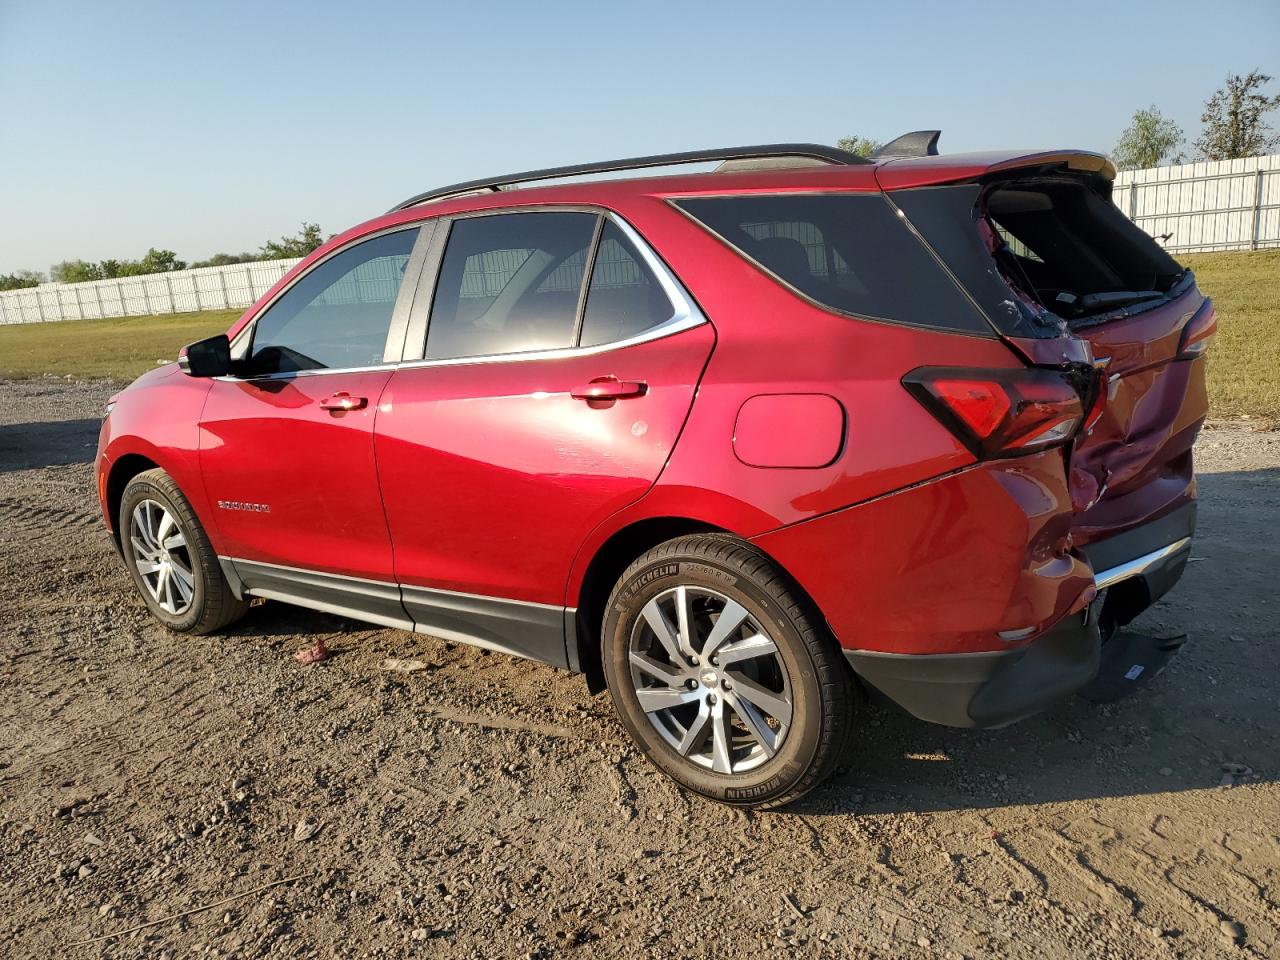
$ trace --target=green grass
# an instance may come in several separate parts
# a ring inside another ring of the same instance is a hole
[[[1208,357],[1208,381],[1211,415],[1224,418],[1246,415],[1271,419],[1280,416],[1280,250],[1183,255],[1179,260],[1195,271],[1200,288],[1215,301],[1219,327]]]
[[[1208,372],[1211,413],[1216,417],[1280,418],[1280,250],[1186,255],[1181,259],[1195,271],[1201,288],[1215,300],[1220,329],[1210,352]],[[27,378],[47,374],[128,380],[155,366],[158,359],[172,359],[180,346],[227,329],[240,313],[236,310],[91,321],[78,321],[0,326],[0,378]]]
[[[157,360],[173,360],[181,346],[226,330],[243,311],[230,310],[97,320],[83,320],[7,325],[0,326],[0,378],[29,378],[49,374],[88,378],[132,379],[157,365]]]

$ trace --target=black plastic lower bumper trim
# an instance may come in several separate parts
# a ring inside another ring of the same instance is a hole
[[[1092,682],[1098,672],[1101,646],[1097,625],[1082,614],[1069,617],[1027,647],[1016,650],[966,654],[910,655],[845,650],[845,655],[858,676],[919,719],[959,727],[999,727],[1033,715],[1061,701]]]

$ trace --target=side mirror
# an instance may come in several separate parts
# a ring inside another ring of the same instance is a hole
[[[178,362],[182,371],[189,376],[202,378],[224,376],[230,373],[231,363],[229,338],[224,334],[220,334],[188,345],[179,352]]]

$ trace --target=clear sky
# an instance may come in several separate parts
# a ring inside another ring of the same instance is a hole
[[[61,259],[139,258],[150,246],[173,249],[186,260],[251,249],[310,220],[335,233],[431,186],[497,173],[611,157],[744,143],[820,141],[855,132],[884,140],[916,128],[941,127],[943,152],[1008,146],[1111,148],[1135,108],[1155,103],[1194,139],[1203,102],[1229,73],[1259,68],[1280,78],[1280,0],[1008,2],[697,2],[451,2],[216,0],[212,3],[57,0],[0,0],[0,274],[24,267],[44,271]]]

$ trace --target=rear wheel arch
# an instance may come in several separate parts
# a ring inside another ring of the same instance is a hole
[[[732,535],[723,529],[702,521],[673,516],[647,518],[633,522],[614,532],[596,551],[586,569],[578,595],[574,639],[578,668],[584,675],[591,693],[601,693],[605,688],[600,643],[604,612],[610,594],[621,575],[633,561],[660,543],[682,536],[701,533]]]
[[[825,618],[807,591],[778,561],[750,540],[711,523],[686,517],[664,516],[635,521],[614,532],[597,550],[587,567],[578,593],[574,635],[570,641],[576,645],[576,667],[584,674],[590,693],[597,694],[606,689],[601,654],[602,627],[608,599],[620,577],[634,561],[659,544],[685,536],[700,534],[718,536],[748,545],[766,557],[778,570],[809,611],[825,626]],[[571,650],[571,663],[575,651]]]

